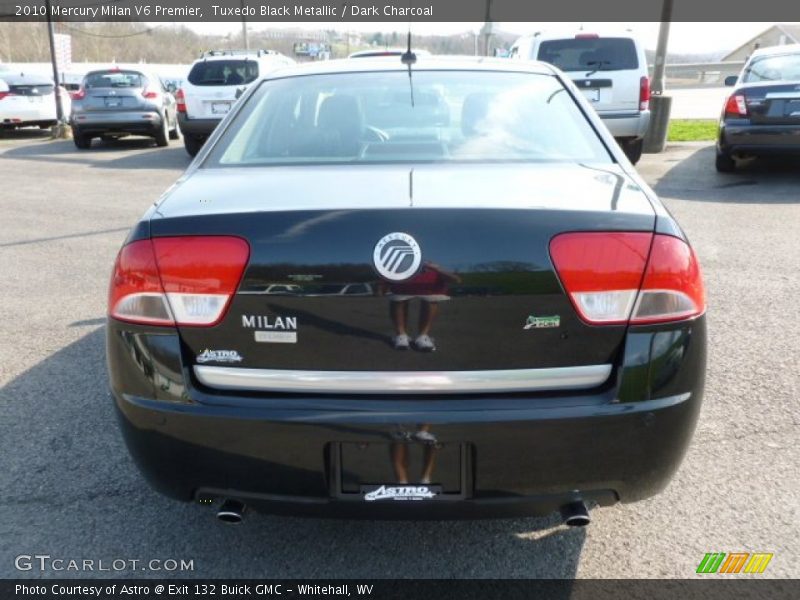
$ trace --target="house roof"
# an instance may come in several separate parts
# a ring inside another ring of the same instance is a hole
[[[782,34],[787,35],[787,43],[800,43],[800,25],[794,24],[775,24],[753,37],[743,44],[728,53],[723,57],[722,61],[728,60],[734,55],[745,49],[749,52],[752,51],[754,43],[771,30],[776,29]]]

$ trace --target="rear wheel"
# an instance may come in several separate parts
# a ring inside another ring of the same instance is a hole
[[[187,152],[190,156],[194,157],[199,151],[202,147],[205,140],[185,133],[184,138],[184,145]]]
[[[628,140],[622,144],[622,148],[628,159],[634,165],[640,160],[643,150],[643,138]]]
[[[85,149],[90,149],[91,145],[92,138],[88,135],[77,132],[73,130],[73,141],[76,147],[76,148],[84,150]]]
[[[170,129],[169,134],[169,139],[174,140],[179,140],[181,135],[177,119],[176,117],[174,125],[174,128]]]
[[[161,126],[159,130],[154,137],[157,147],[164,147],[168,146],[169,142],[168,126],[168,119],[166,113],[165,113],[162,119]]]
[[[724,173],[730,173],[736,171],[736,163],[734,158],[728,154],[719,152],[716,153],[715,165],[717,172]]]

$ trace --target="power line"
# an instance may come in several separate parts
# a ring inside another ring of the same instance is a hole
[[[90,32],[85,30],[69,26],[62,22],[59,27],[76,33],[92,37],[111,39],[119,39],[128,38],[151,33],[155,28],[148,28],[144,30],[127,34],[103,34]]]

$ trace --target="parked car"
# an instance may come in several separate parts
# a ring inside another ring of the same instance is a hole
[[[88,72],[83,79],[79,90],[72,95],[72,110],[70,119],[74,144],[78,149],[89,149],[94,137],[110,139],[134,135],[148,136],[154,138],[156,145],[162,147],[167,146],[170,139],[180,139],[175,99],[157,75],[145,71],[116,68]]]
[[[590,102],[632,163],[636,164],[641,157],[644,137],[648,129],[650,120],[650,84],[644,46],[629,32],[606,35],[580,31],[570,35],[558,33],[538,33],[521,37],[515,42],[510,51],[509,58],[544,61],[558,67],[570,77]]]
[[[7,129],[35,126],[45,129],[55,125],[57,121],[55,94],[55,86],[52,79],[40,75],[19,73],[12,71],[2,71],[0,75],[0,128]],[[61,99],[65,114],[69,114],[70,104],[69,95],[61,88]]]
[[[129,451],[154,488],[181,501],[222,501],[218,517],[239,522],[245,503],[270,511],[360,517],[441,518],[539,514],[561,509],[568,525],[588,524],[587,503],[633,502],[662,491],[678,467],[690,441],[702,400],[706,353],[705,296],[698,260],[678,224],[638,175],[573,82],[550,65],[524,61],[420,57],[412,67],[385,58],[307,63],[258,80],[241,98],[183,176],[135,225],[118,255],[110,285],[106,345],[111,387]],[[449,104],[450,120],[409,122],[389,133],[369,121],[370,104],[409,91],[441,95]],[[240,291],[296,281],[361,284],[375,295],[265,295]],[[467,281],[470,294],[449,293]]]
[[[294,64],[293,59],[271,50],[237,51],[223,51],[208,51],[193,63],[186,80],[176,94],[178,105],[178,116],[186,150],[191,156],[195,156],[205,141],[240,96],[252,82],[274,70]]]
[[[719,123],[715,165],[718,172],[733,172],[738,158],[787,154],[800,156],[800,43],[756,50],[748,59],[740,75],[728,77],[725,84],[736,88],[727,99],[722,111]]]

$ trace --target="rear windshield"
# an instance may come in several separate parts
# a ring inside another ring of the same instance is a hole
[[[389,71],[291,77],[263,82],[213,149],[207,164],[220,166],[286,164],[441,162],[554,161],[611,162],[607,151],[575,101],[556,78],[549,75],[477,71],[411,71]]]
[[[569,38],[558,40],[543,41],[539,48],[538,60],[552,64],[564,71],[591,71],[595,70],[608,71],[637,69],[639,65],[635,44],[630,38]]]
[[[30,84],[21,84],[19,85],[13,85],[9,86],[9,91],[13,94],[23,96],[43,96],[53,93],[54,85],[50,84],[42,84],[38,85]]]
[[[188,76],[188,81],[195,86],[227,86],[247,84],[255,80],[259,74],[258,62],[243,60],[219,60],[198,62],[192,68]]]
[[[791,54],[758,58],[754,59],[744,71],[743,82],[780,81],[800,81],[800,53],[796,54]]]
[[[140,73],[132,71],[121,71],[116,70],[112,71],[90,73],[86,78],[84,85],[84,89],[101,88],[141,88],[145,87],[145,77]]]

